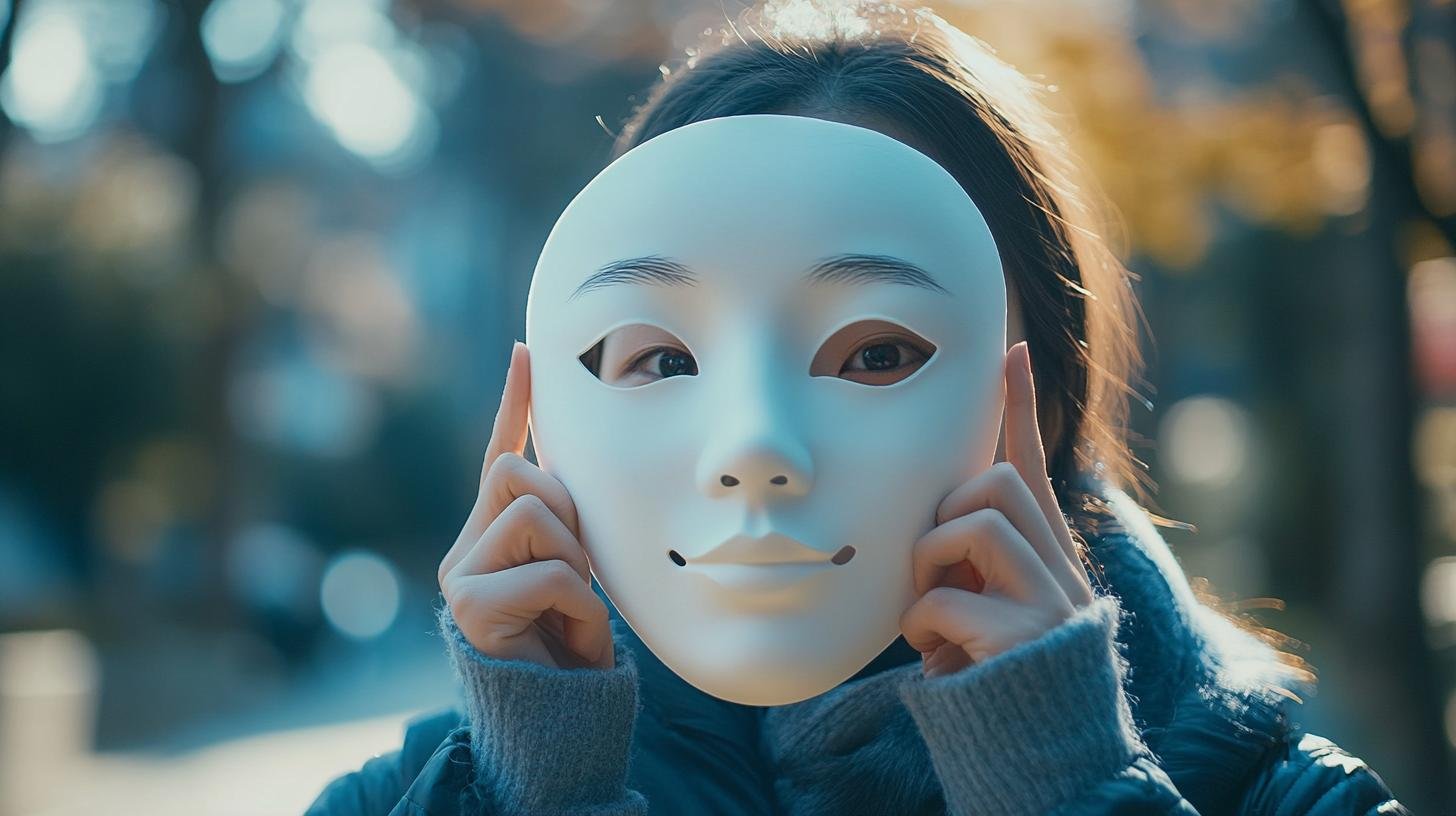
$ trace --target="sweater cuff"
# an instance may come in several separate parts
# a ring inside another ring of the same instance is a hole
[[[1128,663],[1117,651],[1115,636],[1121,607],[1114,595],[1101,595],[1045,634],[950,675],[928,678],[916,670],[897,689],[924,737],[943,788],[949,813],[1043,814],[1125,769],[1144,750],[1122,687]]]
[[[562,669],[522,660],[494,658],[477,650],[459,629],[448,606],[442,600],[437,609],[438,628],[447,643],[450,661],[460,683],[471,734],[471,747],[479,795],[495,806],[488,812],[606,816],[636,816],[648,812],[645,797],[626,786],[629,752],[638,709],[638,670],[632,650],[613,637],[615,667]]]

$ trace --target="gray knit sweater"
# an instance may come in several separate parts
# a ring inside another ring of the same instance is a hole
[[[1268,652],[1196,603],[1164,542],[1140,519],[1144,536],[1089,541],[1107,573],[1093,576],[1097,598],[1060,625],[1033,640],[948,676],[924,678],[918,658],[859,675],[824,694],[795,704],[759,709],[757,755],[767,756],[774,809],[793,814],[863,813],[1044,814],[1134,765],[1161,777],[1145,739],[1156,738],[1162,727],[1143,733],[1139,725],[1166,724],[1171,696],[1206,676],[1211,707],[1236,692],[1219,684],[1243,670],[1249,682],[1272,665]],[[468,719],[476,792],[489,812],[618,816],[646,814],[649,797],[629,784],[629,759],[642,705],[673,676],[641,667],[653,659],[613,610],[614,669],[559,669],[483,655],[466,640],[443,604],[438,617]],[[1150,684],[1128,690],[1129,657],[1145,662],[1138,672]],[[1119,645],[1119,630],[1137,618],[1133,631]]]
[[[1103,596],[1045,635],[955,674],[926,679],[916,664],[858,682],[891,682],[919,726],[944,789],[947,812],[1044,813],[1055,804],[1125,768],[1142,747],[1120,688],[1124,668],[1112,645],[1119,608],[1114,598]],[[442,606],[440,619],[463,690],[478,781],[500,813],[562,813],[602,816],[647,814],[646,798],[625,786],[629,747],[639,705],[638,668],[633,651],[617,641],[614,669],[557,669],[523,661],[494,659],[474,649]],[[808,714],[777,730],[780,746],[804,743],[817,718]],[[854,717],[854,705],[839,705],[839,716]],[[808,712],[814,707],[796,704],[779,708]]]

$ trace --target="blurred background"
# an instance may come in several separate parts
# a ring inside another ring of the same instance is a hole
[[[605,162],[611,135],[654,80],[688,65],[700,35],[725,29],[742,4],[703,0],[0,0],[0,696],[0,814],[241,813],[300,813],[330,778],[398,745],[404,719],[453,700],[452,679],[430,617],[436,566],[469,511],[512,340],[523,335],[525,294],[536,254],[561,207]],[[1165,532],[1188,571],[1212,592],[1298,639],[1322,678],[1303,723],[1369,761],[1416,813],[1456,812],[1456,36],[1454,0],[994,0],[931,5],[1049,86],[1076,148],[1123,217],[1122,255],[1133,268],[1154,337],[1146,403],[1132,412],[1163,512],[1198,528]]]

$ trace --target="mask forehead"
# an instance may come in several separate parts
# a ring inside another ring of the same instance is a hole
[[[795,314],[802,325],[816,306],[859,306],[891,299],[908,308],[964,319],[1004,298],[1002,271],[993,237],[978,209],[954,178],[932,159],[896,139],[866,128],[807,117],[765,114],[708,119],[661,134],[623,155],[588,184],[568,206],[549,237],[537,266],[528,305],[528,325],[543,304],[549,304],[551,323],[576,327],[568,342],[585,350],[609,324],[637,316],[676,331],[684,320],[702,325],[732,309],[750,308],[756,316],[783,319]],[[804,277],[820,261],[842,254],[889,256],[922,268],[944,291],[899,286],[866,297],[865,287],[819,285],[814,293]],[[639,257],[667,258],[691,270],[693,286],[606,285],[572,296],[589,275],[610,264]]]

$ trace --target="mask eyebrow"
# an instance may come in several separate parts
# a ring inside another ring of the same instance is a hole
[[[624,259],[606,264],[596,271],[574,290],[567,300],[574,299],[579,294],[617,284],[630,283],[687,286],[696,285],[695,273],[682,263],[662,256],[653,255]]]
[[[844,253],[822,259],[809,269],[805,277],[809,283],[847,283],[853,285],[880,283],[908,285],[948,294],[947,290],[923,268],[895,256],[861,253]],[[675,260],[655,255],[612,261],[594,272],[573,291],[568,301],[586,292],[619,284],[634,284],[692,286],[697,282],[696,274],[687,266]]]
[[[811,283],[828,282],[841,282],[853,284],[884,283],[908,285],[948,294],[948,290],[938,283],[930,273],[917,265],[896,257],[887,255],[856,253],[847,253],[829,257],[818,262],[809,271],[806,277]]]

